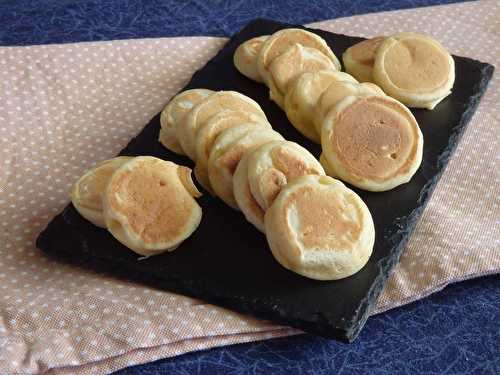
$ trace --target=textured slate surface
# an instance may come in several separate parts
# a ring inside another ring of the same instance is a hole
[[[454,57],[456,78],[452,93],[434,111],[412,110],[420,126],[425,140],[422,164],[410,182],[388,192],[372,193],[355,189],[367,205],[373,217],[376,233],[374,251],[365,267],[355,275],[345,279],[331,282],[314,281],[285,270],[271,257],[265,237],[245,221],[243,216],[225,205],[218,199],[206,193],[200,201],[204,215],[198,230],[174,252],[157,256],[137,262],[137,255],[129,251],[107,232],[88,223],[70,205],[50,223],[37,240],[37,246],[48,254],[112,273],[126,274],[155,287],[178,292],[244,313],[294,327],[322,336],[352,341],[362,328],[393,267],[398,261],[408,239],[479,102],[493,71],[491,65],[461,57]],[[251,22],[231,38],[221,51],[193,76],[185,89],[203,87],[215,90],[236,90],[256,100],[262,107],[274,129],[281,133],[286,139],[300,143],[318,157],[321,151],[320,146],[309,142],[290,125],[283,111],[270,101],[267,88],[244,77],[235,69],[233,62],[234,50],[243,42],[255,36],[271,34],[281,29],[295,26],[264,20],[256,20]],[[191,162],[166,150],[158,144],[159,114],[121,152],[126,155],[150,155],[192,166]],[[325,39],[337,56],[361,39],[318,30],[313,30]]]
[[[422,301],[373,317],[355,343],[347,345],[310,336],[260,342],[220,348],[160,361],[127,369],[126,375],[175,374],[249,374],[274,372],[327,374],[336,373],[365,373],[388,374],[404,373],[455,374],[500,374],[499,332],[498,317],[500,313],[500,278],[488,277],[454,285]],[[230,10],[216,8],[220,1],[206,0],[203,7],[198,6],[199,1],[186,1],[184,6],[190,13],[182,18],[175,12],[177,0],[166,0],[161,3],[147,0],[127,1],[118,0],[86,1],[46,0],[11,0],[0,2],[0,45],[12,45],[107,40],[118,38],[137,38],[153,36],[198,35],[229,35],[239,29],[245,21],[259,16],[263,16],[293,23],[303,23],[361,13],[455,2],[451,1],[390,0],[364,1],[339,0],[318,2],[321,6],[310,6],[310,0],[292,1],[273,0],[237,1],[229,3]],[[162,18],[162,23],[151,23],[146,16],[142,22],[134,22],[138,12]]]

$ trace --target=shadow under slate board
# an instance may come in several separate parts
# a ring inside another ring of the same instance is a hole
[[[275,261],[269,250],[265,237],[243,218],[242,214],[229,208],[220,200],[205,193],[199,202],[204,210],[201,224],[194,234],[172,253],[166,253],[139,261],[137,255],[119,243],[104,229],[97,228],[82,218],[70,204],[54,218],[37,239],[37,246],[46,253],[58,259],[130,279],[152,286],[198,298],[208,302],[284,325],[289,325],[317,335],[348,341],[354,340],[362,328],[393,267],[398,261],[408,239],[479,102],[493,73],[493,66],[467,58],[455,57],[456,79],[452,94],[433,110],[412,110],[424,134],[424,153],[422,165],[410,182],[388,192],[372,193],[354,189],[367,204],[373,216],[376,228],[376,240],[373,253],[367,265],[355,275],[342,280],[328,282],[311,280],[286,270]],[[233,54],[237,46],[246,40],[259,35],[271,34],[280,29],[299,26],[284,24],[266,20],[254,20],[232,38],[219,53],[194,75],[185,89],[196,88],[238,91],[256,100],[262,107],[273,127],[287,139],[303,145],[318,158],[321,148],[307,140],[292,127],[283,111],[270,101],[267,88],[242,76],[233,66]],[[122,150],[121,155],[151,155],[193,167],[192,161],[168,151],[157,141],[160,124],[158,115]],[[339,58],[344,50],[363,39],[311,29],[325,40]]]

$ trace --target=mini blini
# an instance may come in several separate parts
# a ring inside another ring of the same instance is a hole
[[[340,181],[327,176],[308,175],[294,180],[283,188],[265,215],[265,230],[270,249],[275,259],[285,268],[306,277],[317,280],[336,280],[348,277],[356,273],[364,267],[372,254],[375,238],[375,228],[369,209],[359,196]]]

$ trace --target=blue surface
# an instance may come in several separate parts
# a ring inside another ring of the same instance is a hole
[[[306,23],[356,14],[422,6],[458,2],[451,0],[373,0],[365,1],[343,0],[238,0],[230,1],[196,0],[181,1],[171,0],[29,0],[0,0],[0,45],[16,45],[53,43],[151,37],[198,35],[227,36],[237,31],[249,21],[258,17],[268,18],[291,23]]]
[[[348,345],[307,335],[225,347],[185,355],[123,370],[119,375],[182,374],[356,374],[362,373],[379,374],[500,374],[500,277],[492,276],[454,285],[421,301],[371,318],[355,343]],[[153,0],[112,0],[74,1],[22,0],[0,1],[0,45],[20,45],[187,35],[205,35],[228,36],[255,17],[265,17],[292,23],[305,23],[355,14],[455,2],[446,0],[377,0],[373,1],[323,0],[272,1],[258,0],[242,0],[226,2],[209,0],[167,1]]]
[[[350,345],[307,335],[237,345],[193,353],[119,371],[115,375],[190,374],[336,374],[340,375],[368,373],[373,374],[500,374],[500,323],[500,278],[496,276],[457,284],[424,300],[370,318],[357,340]]]

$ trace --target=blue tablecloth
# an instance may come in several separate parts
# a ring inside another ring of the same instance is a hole
[[[415,373],[422,374],[500,374],[500,276],[491,276],[454,285],[424,300],[372,317],[355,343],[349,345],[307,335],[225,347],[185,355],[123,370],[117,373],[122,375],[171,374],[356,374],[362,373],[383,374]],[[4,0],[0,5],[0,45],[21,45],[134,38],[191,35],[229,36],[255,17],[265,17],[292,23],[304,23],[363,13],[455,2],[447,0],[384,0],[362,1],[336,0],[244,0],[230,1],[196,0],[181,1],[169,0],[84,0],[80,1],[64,0]]]

